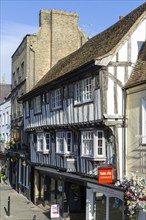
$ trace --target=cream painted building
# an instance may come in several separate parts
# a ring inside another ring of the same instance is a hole
[[[146,42],[145,42],[141,51],[136,65],[133,71],[131,76],[126,85],[127,107],[126,118],[127,116],[127,172],[128,176],[131,176],[131,174],[136,172],[138,176],[139,175],[146,177]]]

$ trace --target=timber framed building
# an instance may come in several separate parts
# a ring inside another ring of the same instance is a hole
[[[124,204],[123,191],[111,184],[99,184],[97,180],[98,172],[98,167],[106,167],[110,166],[114,171],[113,183],[117,180],[122,179],[126,173],[126,159],[125,130],[126,125],[124,95],[123,88],[125,84],[130,77],[133,69],[137,61],[139,53],[146,39],[146,3],[144,3],[108,29],[90,39],[79,49],[57,62],[37,84],[32,90],[20,98],[24,104],[24,128],[29,137],[30,154],[31,170],[32,198],[35,203],[49,204],[59,203],[62,214],[71,216],[74,212],[72,219],[84,219],[88,220],[97,219],[113,219],[116,215],[116,220],[120,220],[124,219]]]

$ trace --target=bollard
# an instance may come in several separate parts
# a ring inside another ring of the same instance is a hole
[[[8,216],[10,216],[10,196],[8,196]]]
[[[36,215],[34,215],[32,220],[36,220]]]

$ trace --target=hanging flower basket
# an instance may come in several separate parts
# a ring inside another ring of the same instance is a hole
[[[124,180],[120,182],[120,186],[124,188],[125,190],[125,199],[126,205],[127,215],[132,217],[134,214],[139,213],[140,210],[145,213],[146,213],[146,178],[139,176],[133,175],[129,180],[125,178]]]

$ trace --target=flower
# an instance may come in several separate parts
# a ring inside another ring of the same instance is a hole
[[[128,215],[131,216],[135,214],[137,210],[142,209],[144,213],[145,211],[146,213],[146,179],[144,177],[133,175],[129,180],[126,178],[122,181],[120,182],[120,186],[122,186],[125,190],[125,194],[124,196],[126,204],[127,212]]]

